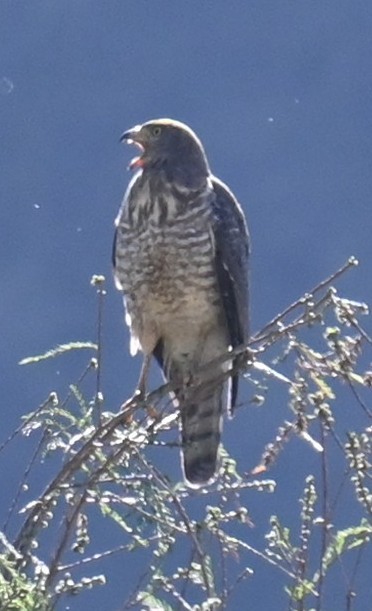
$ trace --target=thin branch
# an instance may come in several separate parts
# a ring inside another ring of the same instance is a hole
[[[102,426],[102,419],[101,408],[103,397],[101,387],[102,356],[103,334],[103,320],[104,304],[106,293],[104,286],[105,280],[104,276],[98,276],[94,275],[90,283],[97,287],[97,298],[98,302],[97,313],[97,359],[96,388],[95,405],[97,412],[99,426]]]
[[[150,465],[144,458],[143,456],[139,456],[140,461],[145,465],[162,487],[166,489],[183,521],[192,540],[201,566],[203,577],[205,587],[209,597],[215,596],[214,586],[212,589],[208,575],[207,567],[205,565],[205,553],[201,547],[200,542],[194,527],[178,497],[169,486],[165,479],[158,471],[154,465]]]
[[[56,404],[57,398],[55,393],[51,393],[48,398],[37,407],[34,411],[29,414],[23,421],[9,436],[0,446],[0,452],[3,451],[6,446],[20,433],[25,430],[28,425],[45,409],[53,407]]]
[[[32,456],[25,470],[18,486],[14,497],[9,508],[6,519],[4,523],[3,528],[4,533],[6,532],[10,521],[13,515],[18,503],[20,497],[24,489],[32,468],[35,464],[36,460],[39,456],[46,439],[50,433],[46,428],[43,432]]]
[[[58,572],[58,565],[65,549],[70,539],[71,531],[75,524],[78,516],[85,502],[88,491],[84,491],[80,496],[70,512],[70,514],[64,518],[63,525],[63,532],[61,536],[60,542],[56,549],[50,562],[49,570],[49,574],[46,581],[46,589],[49,589]]]
[[[58,573],[68,571],[75,568],[79,568],[84,565],[92,563],[117,554],[122,552],[131,551],[132,547],[132,543],[128,543],[119,546],[102,552],[98,552],[89,557],[82,558],[77,561],[61,565],[58,565],[57,569]],[[162,538],[162,535],[156,535],[148,537],[147,541],[151,543],[158,541]]]
[[[277,315],[256,334],[253,339],[261,338],[268,330],[275,326],[289,314],[294,310],[301,306],[305,306],[308,302],[312,300],[314,295],[332,283],[352,267],[358,266],[358,260],[354,257],[350,257],[347,262],[334,273],[319,283],[311,290],[290,305]]]
[[[372,418],[372,413],[367,406],[356,389],[354,384],[348,379],[348,384],[350,389],[356,400],[365,413],[368,417],[368,418]]]
[[[321,533],[321,541],[319,559],[319,570],[318,597],[316,603],[316,611],[321,611],[323,604],[324,569],[323,562],[329,538],[328,533],[330,522],[329,493],[329,485],[328,462],[326,439],[326,432],[324,422],[320,419],[320,430],[321,442],[324,449],[323,453],[321,455],[321,478],[322,495],[321,499],[322,505],[322,517],[323,521]]]

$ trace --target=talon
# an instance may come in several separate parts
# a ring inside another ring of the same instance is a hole
[[[123,419],[123,424],[128,425],[129,425],[133,423],[133,412],[129,411],[128,414],[125,415]]]
[[[151,359],[151,355],[145,355],[140,374],[137,387],[133,397],[137,398],[144,399],[146,395],[146,388],[147,380]]]
[[[160,414],[153,405],[148,405],[147,407],[146,405],[146,410],[149,416],[154,420],[158,420],[160,415]]]
[[[137,398],[135,399],[141,398],[139,399],[144,399],[146,395],[146,391],[145,388],[137,388],[134,393],[132,398],[134,399]]]
[[[123,423],[128,425],[132,423],[133,421],[133,414],[134,410],[133,407],[128,407],[128,404],[130,404],[131,399],[130,399],[126,401],[120,406],[120,411],[124,412],[123,413]]]

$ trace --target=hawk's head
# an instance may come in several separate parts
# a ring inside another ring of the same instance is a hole
[[[203,147],[198,137],[188,126],[178,121],[167,119],[157,119],[138,125],[127,131],[121,137],[121,141],[135,144],[141,151],[141,155],[133,159],[130,165],[131,169],[137,168],[158,170],[163,169],[170,180],[179,180],[183,177],[194,180],[204,178],[209,174],[209,167]]]

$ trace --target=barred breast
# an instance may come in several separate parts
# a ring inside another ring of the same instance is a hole
[[[194,192],[175,186],[144,179],[139,175],[130,185],[116,223],[117,227],[115,258],[115,276],[118,287],[124,294],[127,312],[127,321],[130,325],[133,338],[130,352],[135,353],[139,347],[148,354],[153,351],[159,338],[180,336],[180,343],[187,352],[187,343],[195,344],[192,329],[200,335],[200,328],[207,332],[207,326],[214,324],[221,313],[214,260],[214,247],[211,229],[211,209],[210,200],[212,193],[208,183]]]

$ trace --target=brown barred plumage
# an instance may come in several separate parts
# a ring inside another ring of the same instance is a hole
[[[114,266],[116,285],[123,292],[128,324],[131,330],[131,354],[141,349],[146,358],[155,355],[167,379],[177,385],[176,399],[181,412],[181,428],[184,473],[188,482],[198,486],[210,481],[215,475],[221,431],[224,385],[219,378],[229,364],[201,372],[201,368],[215,358],[248,339],[248,236],[243,214],[234,197],[225,185],[212,176],[200,141],[186,125],[170,120],[151,121],[124,134],[124,139],[140,144],[143,154],[133,164],[141,168],[130,183],[117,219],[114,252]],[[230,402],[235,402],[237,382],[235,377]]]

